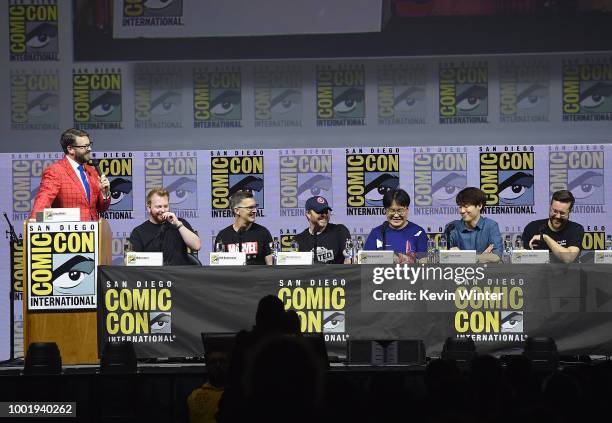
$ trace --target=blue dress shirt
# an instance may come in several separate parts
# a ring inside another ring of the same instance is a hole
[[[449,232],[449,248],[453,247],[457,247],[462,250],[476,250],[477,254],[481,254],[489,245],[493,244],[493,253],[501,257],[503,249],[500,231],[497,222],[481,215],[478,222],[474,228],[468,228],[462,220],[457,220],[453,221],[446,226],[447,230],[451,225],[455,225]]]

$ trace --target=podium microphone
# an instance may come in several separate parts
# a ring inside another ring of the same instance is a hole
[[[382,243],[382,250],[386,250],[386,236],[387,230],[389,226],[389,222],[387,221],[385,221],[382,225],[381,231]]]
[[[11,242],[14,242],[18,244],[16,245],[22,245],[23,240],[17,236],[14,227],[10,221],[6,213],[7,212],[3,212],[4,217],[6,220],[9,227],[10,228],[6,232],[7,237],[9,237]]]

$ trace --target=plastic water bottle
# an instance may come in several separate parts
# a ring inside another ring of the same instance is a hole
[[[217,242],[215,245],[215,252],[224,252],[225,248],[224,244],[221,242]]]
[[[515,239],[514,248],[519,250],[523,249],[523,244],[521,235],[517,235]]]
[[[612,250],[612,235],[607,235],[605,242],[605,249],[608,250]]]
[[[504,239],[504,255],[503,262],[508,263],[512,262],[511,261],[512,254],[513,250],[513,246],[512,242],[511,237],[508,233]]]
[[[273,260],[273,264],[276,265],[277,263],[278,253],[280,250],[280,243],[278,237],[274,237],[273,240],[271,247]]]
[[[435,263],[435,243],[432,237],[428,237],[427,244],[427,259],[428,263]]]
[[[442,234],[439,239],[439,250],[447,250],[448,246],[447,247],[447,242],[446,237]]]
[[[352,263],[353,263],[354,253],[354,249],[353,242],[351,238],[348,238],[345,243],[344,251],[343,252],[345,259],[347,259]]]

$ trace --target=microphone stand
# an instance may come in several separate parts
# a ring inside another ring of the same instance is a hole
[[[20,358],[15,357],[15,294],[14,287],[12,279],[9,291],[10,321],[10,355],[8,360],[1,362],[2,364],[9,363],[14,363],[21,362]],[[23,239],[18,236],[14,227],[8,217],[6,212],[3,212],[4,217],[8,225],[9,229],[5,231],[5,236],[9,241],[9,250],[11,255],[10,259],[12,264],[13,256],[13,245],[19,246],[23,246]],[[23,295],[22,300],[23,302]]]

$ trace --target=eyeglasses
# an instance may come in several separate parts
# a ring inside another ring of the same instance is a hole
[[[569,216],[570,212],[562,212],[551,207],[550,210],[550,214],[553,215],[557,215],[561,218],[566,218]]]
[[[407,213],[409,209],[401,207],[403,208],[391,209],[386,209],[386,213],[390,215],[394,215],[398,214],[399,215],[403,215]]]
[[[235,208],[244,209],[245,209],[249,211],[253,211],[258,209],[260,207],[259,204],[256,204],[252,206],[238,206]]]
[[[80,145],[72,145],[71,147],[75,148],[92,149],[93,147],[93,142],[88,143],[90,144]]]

